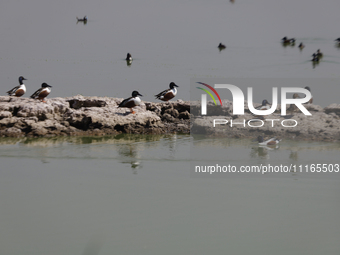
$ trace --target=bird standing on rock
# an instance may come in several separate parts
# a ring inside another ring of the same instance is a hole
[[[177,85],[173,82],[172,81],[169,85],[170,88],[159,93],[160,94],[155,95],[156,99],[159,99],[163,101],[168,101],[176,96],[177,92],[177,91],[176,87],[180,87]]]
[[[20,85],[15,87],[12,89],[6,92],[9,96],[13,96],[20,97],[26,93],[26,87],[24,83],[23,84],[23,80],[27,80],[22,76],[20,76],[19,79],[19,83]]]
[[[42,83],[41,88],[39,89],[31,95],[31,98],[35,99],[39,99],[41,101],[46,103],[46,101],[44,99],[50,94],[51,90],[50,88],[53,87],[45,83]]]

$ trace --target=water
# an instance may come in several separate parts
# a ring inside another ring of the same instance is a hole
[[[339,254],[339,173],[235,173],[206,176],[190,173],[195,164],[231,164],[236,166],[269,164],[276,165],[305,165],[314,163],[331,164],[338,163],[339,143],[327,143],[284,141],[275,149],[260,148],[250,140],[218,139],[181,135],[144,136],[123,135],[112,137],[90,138],[0,139],[0,254],[12,255],[109,254],[257,254],[300,255]],[[27,98],[44,82],[53,86],[50,97],[61,97],[77,95],[94,96],[128,97],[135,88],[144,95],[143,100],[155,102],[154,95],[167,88],[171,80],[180,85],[177,99],[190,100],[190,80],[216,78],[233,82],[254,81],[254,101],[260,103],[265,97],[271,101],[271,86],[311,86],[314,102],[324,107],[332,103],[338,103],[339,87],[340,48],[335,47],[334,40],[339,37],[338,31],[340,2],[335,0],[317,1],[298,0],[272,1],[268,0],[204,1],[87,1],[5,1],[0,2],[0,70],[0,95],[15,86],[20,75],[27,77]],[[323,60],[314,67],[310,61],[311,56],[318,48],[325,54]],[[280,42],[283,36],[295,37],[297,41],[295,47],[283,47]],[[76,23],[76,17],[88,16],[88,24]],[[130,67],[124,60],[129,51],[134,59]],[[219,53],[217,45],[222,41],[228,48]],[[300,52],[297,46],[302,41],[307,47]]]
[[[306,83],[311,87],[315,103],[324,106],[338,102],[339,86],[340,48],[335,47],[334,39],[339,37],[337,26],[339,22],[338,13],[340,2],[333,0],[311,2],[306,0],[290,1],[251,0],[230,2],[218,0],[212,1],[132,1],[67,1],[63,0],[53,3],[40,0],[26,1],[2,1],[0,11],[0,43],[3,48],[0,57],[0,67],[2,71],[0,95],[4,95],[6,91],[17,85],[17,79],[22,74],[27,80],[27,96],[33,93],[44,82],[53,85],[53,90],[50,97],[71,96],[79,94],[90,96],[128,97],[135,88],[144,95],[143,100],[155,102],[154,95],[167,88],[172,80],[180,86],[177,98],[189,100],[190,78],[275,78],[306,79]],[[274,86],[299,86],[299,80],[293,84],[291,80],[266,85],[254,84],[261,92],[255,95],[255,102],[261,102],[264,96],[271,100],[270,88]],[[310,61],[311,56],[318,48],[325,54],[321,62],[314,69]],[[280,41],[283,36],[295,37],[297,41],[295,47],[282,47]],[[88,15],[88,24],[76,23],[76,16],[82,17]],[[124,60],[129,51],[134,60],[129,68]],[[227,45],[227,49],[219,53],[217,46],[221,42]],[[302,40],[306,47],[301,53],[297,46]]]
[[[227,250],[234,254],[288,254],[337,254],[340,248],[338,244],[339,229],[338,212],[340,208],[339,193],[339,173],[308,173],[304,172],[272,173],[233,173],[207,178],[190,174],[190,164],[200,164],[217,159],[234,165],[241,164],[245,165],[292,163],[300,164],[321,163],[335,163],[340,149],[339,144],[325,143],[285,141],[281,146],[265,153],[253,141],[238,139],[217,139],[183,135],[158,135],[152,136],[121,135],[97,138],[86,137],[26,139],[1,139],[0,153],[1,167],[0,192],[0,245],[2,254],[125,254],[224,254]],[[189,154],[192,147],[202,150],[202,154]],[[219,157],[222,151],[224,158]]]

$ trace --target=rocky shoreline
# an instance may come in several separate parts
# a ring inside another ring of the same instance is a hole
[[[164,103],[153,103],[145,102],[134,108],[137,114],[131,114],[128,108],[118,108],[118,104],[124,99],[104,97],[85,97],[77,94],[77,96],[65,98],[52,98],[43,103],[38,100],[5,96],[0,96],[0,137],[40,137],[63,136],[96,136],[125,133],[146,134],[161,134],[178,132],[183,133],[189,133],[190,113],[190,104],[180,100],[174,102]]]
[[[255,117],[249,113],[245,104],[246,114],[241,116],[232,116],[232,104],[228,101],[223,102],[223,107],[208,103],[208,113],[214,111],[215,116],[203,117],[199,115],[200,107],[199,103],[179,100],[159,103],[145,102],[134,108],[137,114],[131,114],[128,108],[118,108],[118,104],[124,99],[105,97],[86,97],[78,95],[73,97],[61,98],[51,98],[45,103],[29,98],[20,98],[5,96],[0,96],[0,137],[42,137],[65,136],[99,136],[124,133],[143,134],[191,133],[198,134],[244,138],[253,137],[260,135],[302,140],[340,141],[340,104],[333,104],[325,108],[315,105],[306,105],[307,110],[311,112],[313,116],[306,116],[295,109],[290,109],[289,115],[284,118],[279,114],[280,108],[272,115],[265,117],[269,119],[278,119],[273,128],[271,122],[264,121],[266,125],[259,127],[250,127],[237,124],[232,127],[228,124],[220,125],[218,129],[212,127],[213,119],[221,119],[221,115],[235,123],[247,122]],[[288,118],[293,119],[299,124],[293,128],[286,128],[280,125],[281,121]]]

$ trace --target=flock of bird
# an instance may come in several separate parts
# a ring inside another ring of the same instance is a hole
[[[117,106],[123,108],[129,108],[132,114],[136,113],[132,109],[136,106],[141,105],[141,100],[138,96],[143,96],[137,91],[133,91],[131,97],[125,99]],[[169,89],[165,90],[154,96],[155,98],[163,101],[168,101],[176,96],[177,92],[176,86],[177,87],[179,86],[172,82],[169,85]],[[30,97],[34,99],[37,99],[43,102],[47,102],[44,99],[50,94],[51,90],[51,86],[46,83],[42,83],[41,88],[34,92]],[[23,81],[26,80],[23,76],[19,76],[19,85],[8,91],[7,92],[9,96],[14,96],[19,97],[23,96],[26,92],[26,87]],[[259,145],[275,145],[282,141],[276,138],[271,138],[265,141],[261,135],[257,139]],[[283,46],[295,46],[295,38],[289,38],[285,36],[281,39]],[[323,56],[323,53],[318,48],[317,52],[312,55],[312,63],[318,63]],[[269,109],[270,104],[267,100],[263,100],[261,105],[255,109],[261,110],[265,110]],[[131,54],[127,52],[126,60],[128,67],[133,61]],[[87,15],[82,18],[77,18],[77,23],[80,22],[87,23]],[[219,42],[218,49],[221,51],[227,48],[225,45]],[[301,42],[298,47],[301,50],[306,46]],[[339,48],[340,46],[340,37],[335,40]],[[293,94],[293,98],[297,98],[301,97],[297,94]],[[308,103],[312,103],[313,99],[312,97]],[[310,91],[309,86],[304,88]]]
[[[46,83],[42,83],[41,88],[34,92],[30,97],[30,98],[37,99],[43,102],[47,102],[44,99],[50,94],[51,90],[51,86]],[[19,79],[19,85],[6,92],[9,96],[14,96],[19,97],[23,96],[26,92],[26,87],[23,81],[26,80],[23,76],[20,76]]]
[[[125,108],[129,108],[132,114],[136,113],[131,109],[141,104],[141,100],[138,96],[143,96],[137,91],[133,91],[132,96],[124,100],[120,103],[118,107]],[[176,87],[180,87],[173,82],[172,81],[169,85],[170,88],[163,91],[156,95],[155,94],[155,98],[164,101],[168,101],[176,96],[177,92]],[[37,99],[43,102],[46,102],[45,99],[51,92],[51,86],[46,83],[42,83],[41,88],[34,92],[29,98]],[[9,96],[22,97],[26,92],[26,87],[23,81],[28,80],[21,76],[19,78],[19,85],[6,92]]]

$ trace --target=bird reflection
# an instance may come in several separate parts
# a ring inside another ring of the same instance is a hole
[[[136,144],[128,144],[121,147],[120,148],[118,152],[122,157],[123,159],[121,162],[125,164],[130,164],[132,169],[134,170],[133,173],[133,174],[137,174],[137,172],[136,170],[142,167],[139,160],[140,159],[140,155],[139,150],[140,149],[136,148]]]
[[[76,23],[77,25],[80,21],[81,22],[85,25],[86,25],[88,20],[87,17],[88,16],[85,16],[82,18],[75,17],[77,18],[77,23]]]

